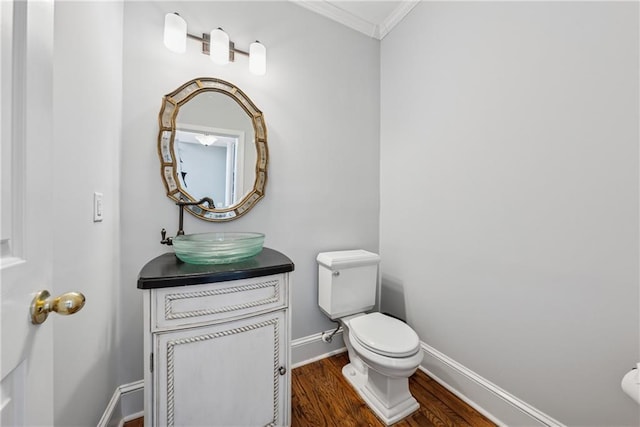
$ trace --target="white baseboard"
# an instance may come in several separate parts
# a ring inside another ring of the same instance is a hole
[[[508,426],[512,427],[527,426],[565,427],[565,425],[545,414],[462,365],[422,341],[421,346],[425,356],[420,368],[435,380],[485,416],[500,426]]]
[[[99,422],[96,427],[121,427],[127,421],[143,416],[143,404],[144,380],[139,381],[123,385],[117,387]]]
[[[420,368],[424,372],[486,417],[500,426],[521,427],[565,427],[563,424],[516,397],[452,359],[422,341],[421,346],[425,356]],[[322,335],[333,331],[327,331],[293,340],[291,345],[292,351],[292,369],[346,351],[342,337],[342,328],[333,336],[332,343],[327,343],[322,340]]]
[[[322,340],[322,335],[326,333],[329,334],[334,331],[331,330],[292,340],[291,345],[292,362],[291,369],[308,364],[327,357],[346,351],[342,337],[342,328],[340,328],[336,334],[332,337],[332,341],[328,343]]]

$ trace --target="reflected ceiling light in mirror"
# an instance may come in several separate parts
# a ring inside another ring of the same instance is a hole
[[[213,135],[209,134],[204,134],[206,135],[196,135],[195,138],[199,143],[205,146],[209,146],[215,143],[218,139],[218,138]]]
[[[165,16],[164,35],[164,44],[170,51],[178,53],[184,53],[186,50],[187,24],[185,20],[176,13],[169,13]]]
[[[187,22],[177,13],[169,13],[165,16],[164,41],[166,47],[173,52],[182,53],[186,52],[186,38],[192,39],[202,43],[202,53],[210,55],[212,61],[217,64],[224,65],[235,61],[235,54],[241,54],[249,57],[249,69],[252,74],[259,75],[264,75],[266,72],[266,47],[257,41],[251,44],[248,52],[235,48],[235,44],[230,40],[228,35],[220,28],[215,29],[208,33],[203,33],[201,37],[187,33]]]

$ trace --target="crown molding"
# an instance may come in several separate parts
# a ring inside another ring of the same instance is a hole
[[[389,16],[380,24],[371,23],[357,16],[338,7],[326,0],[289,0],[292,2],[311,11],[321,15],[373,38],[380,40],[390,32],[415,6],[421,0],[402,0]]]
[[[392,12],[383,22],[378,25],[378,31],[377,38],[381,40],[417,5],[421,0],[405,0],[400,2],[396,8]]]
[[[373,24],[350,13],[324,0],[289,0],[298,5],[335,21],[362,33],[372,38],[376,38],[377,29],[377,25]]]

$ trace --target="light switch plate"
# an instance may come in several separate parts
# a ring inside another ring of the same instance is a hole
[[[94,210],[93,208],[94,216],[93,221],[96,222],[101,222],[103,219],[103,194],[98,192],[94,192]]]

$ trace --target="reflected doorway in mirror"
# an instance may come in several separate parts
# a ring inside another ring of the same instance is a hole
[[[245,136],[243,131],[205,127],[179,123],[177,126],[174,147],[175,153],[178,163],[178,178],[182,186],[197,200],[206,197],[211,197],[218,208],[229,207],[239,202],[246,192],[244,185],[245,172],[244,168]],[[251,176],[255,172],[250,170]]]

